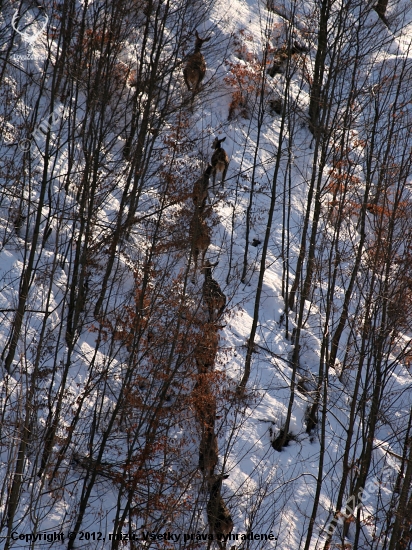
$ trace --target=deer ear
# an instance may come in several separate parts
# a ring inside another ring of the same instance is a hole
[[[218,141],[220,142],[221,143],[226,140],[226,136]]]
[[[197,38],[200,38],[197,30],[195,30],[195,34]]]
[[[203,42],[207,42],[212,38],[210,37],[209,37],[205,39],[204,38]]]

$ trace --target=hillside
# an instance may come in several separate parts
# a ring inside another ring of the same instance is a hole
[[[172,549],[405,550],[412,548],[412,187],[412,54],[412,14],[409,2],[369,2],[213,0],[46,1],[40,6],[24,1],[7,3],[1,11],[0,134],[0,538],[2,548]]]

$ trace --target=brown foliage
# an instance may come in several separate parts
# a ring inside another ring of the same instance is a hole
[[[253,102],[260,93],[262,84],[263,64],[254,53],[250,51],[245,42],[253,42],[253,37],[243,29],[241,29],[238,36],[234,39],[235,48],[239,61],[235,62],[225,61],[230,73],[224,79],[225,83],[229,85],[232,89],[232,100],[229,107],[229,112],[228,119],[230,120],[238,114],[243,118],[250,119]]]

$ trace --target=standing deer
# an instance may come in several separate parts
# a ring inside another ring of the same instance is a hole
[[[202,254],[201,264],[203,268],[205,255],[211,242],[210,233],[210,229],[204,220],[200,212],[195,211],[189,229],[189,235],[191,240],[194,263],[194,273],[192,278],[192,282],[195,283],[197,268],[199,254]]]
[[[205,279],[203,286],[203,298],[209,310],[209,321],[214,321],[222,315],[226,305],[226,297],[220,288],[219,284],[212,278],[212,267],[216,266],[218,262],[211,264],[208,260],[203,263],[201,270],[204,273]]]
[[[199,447],[199,462],[198,466],[201,471],[204,472],[208,479],[212,479],[214,474],[214,470],[218,462],[218,442],[217,437],[214,431],[214,426],[205,426],[203,430]]]
[[[207,512],[209,527],[211,534],[214,534],[220,550],[226,550],[226,542],[222,539],[232,532],[234,525],[229,510],[225,504],[221,495],[221,488],[223,479],[226,479],[230,476],[221,474],[212,476],[209,484],[210,490],[210,495],[207,507]]]
[[[220,140],[216,137],[212,144],[212,148],[214,151],[211,160],[213,179],[213,190],[215,186],[216,172],[222,172],[221,186],[223,186],[224,182],[227,172],[229,164],[229,158],[225,150],[221,147],[221,143],[227,138],[225,137]]]
[[[195,416],[202,429],[209,428],[214,429],[216,418],[216,398],[210,385],[208,380],[204,375],[200,375],[193,389],[192,393]]]
[[[208,196],[208,188],[210,176],[212,171],[213,167],[209,164],[202,176],[194,183],[193,192],[192,196],[195,207],[199,209],[202,213],[205,207]]]
[[[206,72],[206,63],[204,57],[200,52],[203,43],[209,41],[211,37],[205,39],[201,39],[197,31],[195,31],[196,39],[194,52],[188,57],[184,71],[183,69],[184,79],[189,91],[193,91],[193,97],[200,89],[200,84],[204,77]]]
[[[215,359],[218,349],[219,340],[218,327],[214,324],[207,324],[204,331],[200,336],[198,341],[194,349],[194,356],[199,374],[204,374],[213,370]]]

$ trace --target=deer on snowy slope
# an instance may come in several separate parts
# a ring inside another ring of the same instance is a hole
[[[195,283],[198,261],[199,254],[202,254],[201,263],[203,268],[205,255],[211,242],[210,232],[210,228],[204,220],[202,214],[196,209],[190,224],[189,233],[192,245],[192,251],[194,263],[194,271],[192,279],[192,282]]]
[[[209,164],[201,177],[194,182],[193,192],[192,196],[195,207],[201,212],[204,210],[208,196],[208,189],[210,176],[212,172],[213,167]]]
[[[228,508],[224,502],[221,493],[221,488],[223,479],[228,479],[228,475],[218,474],[220,475],[213,475],[209,483],[210,496],[207,506],[207,514],[210,532],[215,535],[216,540],[220,550],[226,550],[226,543],[223,539],[232,532],[234,526],[232,518]]]
[[[214,429],[217,411],[216,398],[207,375],[199,375],[192,392],[194,409],[196,418],[201,427],[205,429],[210,428]]]
[[[206,63],[204,57],[200,51],[201,47],[205,42],[209,41],[211,37],[203,39],[200,37],[197,31],[195,31],[196,38],[194,51],[188,58],[185,67],[183,71],[184,79],[189,91],[192,91],[193,95],[200,91],[200,84],[204,77],[206,72]]]
[[[213,426],[204,426],[199,447],[199,469],[209,478],[213,477],[214,473],[214,470],[218,463],[218,442],[217,435],[215,434]]]
[[[223,327],[221,325],[217,325],[213,323],[209,323],[205,325],[206,329],[201,335],[194,349],[194,356],[198,371],[199,374],[204,374],[213,370],[214,365],[219,343],[219,338],[218,329]]]
[[[209,322],[218,319],[222,314],[226,305],[226,297],[220,288],[219,284],[212,278],[212,267],[215,267],[218,263],[211,264],[207,259],[203,264],[201,272],[204,273],[205,279],[203,286],[203,298],[209,310]]]
[[[211,160],[213,179],[213,190],[215,186],[216,174],[218,172],[222,172],[221,186],[223,186],[227,172],[229,164],[229,158],[225,150],[221,147],[221,143],[227,138],[225,137],[219,140],[217,136],[213,142],[212,147],[214,150]]]

